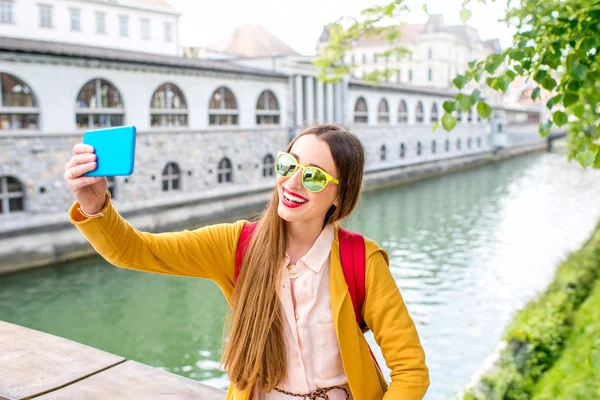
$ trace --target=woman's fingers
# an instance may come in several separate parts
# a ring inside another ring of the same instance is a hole
[[[71,160],[68,161],[65,165],[65,171],[67,171],[73,167],[80,164],[83,164],[96,161],[96,155],[93,153],[85,153],[81,154],[78,154],[73,156]]]
[[[79,143],[73,146],[73,155],[87,153],[94,153],[94,149],[92,146],[81,143]]]
[[[96,167],[96,162],[88,162],[90,163],[80,164],[72,167],[67,170],[64,175],[65,179],[69,180],[70,179],[75,179],[80,177],[87,172],[94,170]]]
[[[84,187],[100,182],[104,179],[106,178],[103,177],[82,177],[71,180],[70,185],[71,190],[76,191]]]

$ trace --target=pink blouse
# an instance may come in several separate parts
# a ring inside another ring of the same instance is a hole
[[[332,317],[329,286],[330,253],[334,235],[334,227],[330,223],[323,230],[311,248],[296,264],[297,278],[291,279],[287,269],[290,260],[287,253],[282,267],[279,296],[285,319],[284,328],[284,335],[288,373],[285,381],[277,388],[290,392],[301,394],[309,393],[317,389],[332,386],[343,386],[350,392],[342,364],[339,346]],[[253,400],[287,400],[300,399],[273,390],[269,393],[259,392],[255,386]],[[346,400],[346,395],[341,389],[334,389],[327,393],[330,400]]]

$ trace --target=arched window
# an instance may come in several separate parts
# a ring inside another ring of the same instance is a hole
[[[450,141],[451,140],[447,139],[445,141],[445,150],[446,152],[450,151]]]
[[[457,143],[456,146],[457,150],[461,150],[461,139],[459,139],[461,138],[457,139]]]
[[[404,143],[401,143],[400,148],[400,157],[401,159],[405,158],[406,152],[406,147]]]
[[[431,150],[434,155],[437,151],[437,144],[436,140],[432,140]]]
[[[481,147],[482,141],[481,137],[477,137],[477,146],[478,148]]]
[[[408,120],[408,111],[406,102],[402,99],[399,104],[398,113],[398,122],[401,123],[406,123]]]
[[[463,110],[459,109],[457,111],[457,118],[456,116],[457,122],[462,122],[462,111]]]
[[[473,120],[473,110],[471,109],[469,109],[468,114],[467,120],[470,124]]]
[[[276,125],[280,124],[280,113],[278,101],[274,93],[269,90],[265,90],[259,96],[256,108],[256,125]]]
[[[107,180],[108,188],[107,188],[110,193],[111,197],[111,198],[115,199],[116,197],[116,192],[115,188],[116,184],[116,181],[114,176],[107,176],[106,178]]]
[[[212,95],[209,106],[209,125],[238,125],[238,105],[235,96],[231,90],[225,87],[219,87]]]
[[[39,110],[37,101],[33,92],[29,86],[19,79],[11,75],[4,73],[0,73],[0,130],[35,130],[39,129]]]
[[[124,125],[124,105],[120,93],[113,84],[106,80],[102,79],[93,79],[86,83],[79,92],[76,101],[76,127],[80,129],[120,126]]]
[[[377,122],[383,124],[388,124],[389,122],[389,108],[386,99],[381,99],[378,106]]]
[[[355,104],[354,115],[354,122],[357,123],[368,123],[368,113],[367,104],[364,98],[363,97],[359,97],[356,102]]]
[[[227,157],[220,160],[218,167],[218,183],[233,182],[233,170],[231,161]]]
[[[472,146],[472,139],[470,136],[467,140],[467,147],[469,150]]]
[[[188,127],[188,109],[186,100],[182,92],[176,85],[169,83],[165,83],[160,85],[153,95],[151,101],[151,127]]]
[[[415,119],[417,123],[423,123],[424,121],[424,111],[422,102],[419,101],[417,104],[416,109]]]
[[[419,157],[422,153],[422,143],[419,141],[417,144],[417,154]]]
[[[262,175],[264,177],[270,177],[274,176],[275,172],[274,165],[275,160],[273,156],[274,155],[268,154],[263,158]]]
[[[6,176],[2,176],[0,179],[0,215],[14,212],[25,211],[25,191],[20,181],[14,177]]]
[[[387,154],[387,150],[385,145],[382,145],[380,149],[380,160],[385,162]]]
[[[167,164],[163,170],[162,175],[162,191],[172,191],[181,189],[181,172],[179,166],[175,163],[172,162]]]
[[[431,123],[436,123],[438,120],[438,108],[436,103],[433,103],[431,109],[430,119]]]

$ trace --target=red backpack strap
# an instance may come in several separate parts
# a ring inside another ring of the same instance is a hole
[[[241,234],[239,238],[238,244],[236,252],[235,262],[234,279],[234,285],[237,281],[237,279],[241,270],[242,262],[252,234],[258,223],[258,221],[246,223],[243,227]]]
[[[368,329],[363,320],[361,313],[365,296],[365,246],[363,236],[357,233],[349,231],[339,227],[340,254],[342,267],[351,299],[354,307],[357,324],[364,331]]]
[[[366,281],[366,259],[364,238],[362,235],[344,229],[340,227],[339,229],[340,253],[341,261],[344,274],[354,309],[357,323],[363,332],[369,329],[363,319],[361,313],[364,302]],[[369,345],[369,350],[372,358],[377,368],[381,369],[375,356]]]

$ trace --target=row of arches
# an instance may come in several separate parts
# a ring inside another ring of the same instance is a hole
[[[0,179],[0,215],[25,211],[25,200],[26,196],[24,185],[17,178],[10,176],[2,176]],[[184,174],[178,163],[174,162],[170,162],[165,165],[162,171],[160,179],[162,191],[167,192],[181,190]],[[224,157],[217,163],[216,180],[218,184],[230,183],[234,181],[234,170],[232,162],[229,158]],[[262,158],[262,165],[257,164],[257,167],[262,169],[261,174],[263,178],[275,177],[274,165],[275,159],[273,155],[269,153]],[[109,190],[113,199],[118,199],[119,194],[115,177],[107,177]],[[40,192],[44,193],[46,189],[42,188]],[[155,175],[150,178],[155,181]]]
[[[360,97],[355,101],[354,114],[354,123],[361,124],[365,124],[369,123],[368,106],[364,97]],[[390,123],[391,114],[387,99],[382,98],[379,102],[377,110],[377,124],[386,124]],[[407,123],[409,119],[409,113],[406,101],[402,99],[398,105],[397,116],[397,123]],[[422,102],[418,101],[415,107],[415,116],[414,120],[418,124],[426,123],[425,116],[425,109]],[[429,123],[436,123],[440,117],[441,110],[438,109],[438,103],[432,103],[429,115]],[[467,115],[467,121],[472,123],[474,116],[472,108]],[[463,113],[459,110],[456,117],[459,122],[463,120]],[[477,121],[481,122],[481,117],[477,115]]]
[[[379,161],[390,161],[388,147],[384,144],[382,144],[379,150]],[[398,158],[403,159],[407,158],[408,146],[405,142],[400,143]],[[413,151],[416,156],[423,156],[424,146],[422,142],[418,141]],[[431,154],[436,154],[438,151],[438,141],[434,139],[431,142],[430,150]],[[449,153],[452,149],[452,141],[449,139],[445,139],[444,146],[444,151]],[[462,138],[457,138],[455,142],[455,147],[456,151],[462,151]],[[466,141],[466,149],[473,149],[473,138],[469,137]],[[477,148],[481,148],[482,144],[482,137],[477,137],[475,140],[475,144]]]
[[[78,93],[75,102],[75,122],[78,129],[100,128],[123,125],[125,121],[125,109],[123,97],[115,85],[106,79],[96,78],[85,83]],[[0,130],[38,130],[40,125],[39,116],[40,112],[39,105],[34,92],[24,81],[12,75],[0,72],[0,106],[2,110],[0,117]],[[150,127],[187,127],[189,112],[188,104],[184,93],[176,84],[166,82],[160,85],[154,92],[150,101]],[[239,109],[236,97],[231,89],[221,85],[210,96],[208,109],[209,125],[239,125]],[[279,125],[281,121],[280,105],[276,95],[270,90],[266,89],[260,93],[255,108],[257,125]]]

